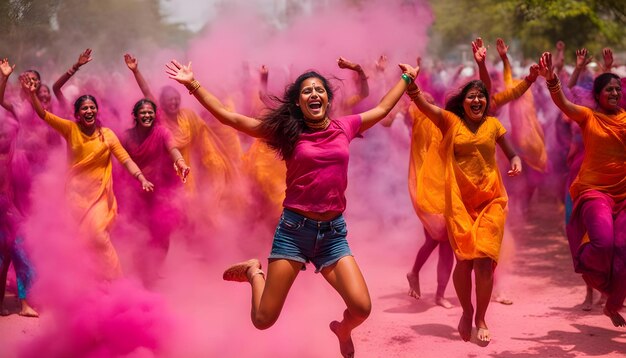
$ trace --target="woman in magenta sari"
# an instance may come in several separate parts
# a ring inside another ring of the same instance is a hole
[[[567,233],[573,260],[575,271],[581,274],[587,284],[609,295],[603,311],[610,318],[614,326],[626,327],[626,321],[619,313],[626,296],[626,112],[619,105],[622,96],[621,81],[618,75],[606,72],[594,79],[593,94],[597,107],[592,109],[574,104],[567,99],[563,93],[559,79],[554,72],[552,62],[552,55],[548,51],[540,57],[541,75],[545,77],[553,101],[565,115],[580,126],[585,152],[580,171],[569,189],[574,203],[572,215],[567,227]]]
[[[141,245],[148,248],[136,255],[135,262],[140,275],[146,285],[153,283],[169,249],[170,237],[175,225],[179,220],[179,211],[176,205],[176,194],[180,186],[177,173],[184,183],[190,171],[181,153],[175,146],[173,137],[169,130],[158,123],[156,115],[157,111],[156,103],[148,99],[140,99],[133,107],[134,126],[126,131],[121,141],[123,146],[144,174],[153,179],[156,188],[155,192],[145,193],[135,189],[135,186],[127,186],[132,191],[128,193],[132,200],[128,200],[128,213],[132,213],[133,217],[136,222],[146,226],[149,236],[147,245]]]

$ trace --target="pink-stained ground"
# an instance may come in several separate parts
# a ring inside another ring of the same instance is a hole
[[[562,231],[560,210],[552,200],[543,196],[534,198],[532,211],[527,224],[510,229],[507,238],[510,253],[514,241],[516,255],[509,264],[502,264],[497,271],[499,286],[515,302],[511,307],[492,302],[487,317],[494,340],[483,348],[474,339],[467,343],[460,340],[456,327],[461,312],[450,283],[446,294],[456,306],[449,310],[433,305],[435,285],[435,256],[428,261],[421,274],[423,298],[418,301],[408,296],[405,275],[423,238],[406,239],[406,230],[412,227],[419,233],[421,228],[417,222],[394,219],[372,209],[371,220],[355,223],[349,209],[346,215],[350,228],[351,245],[368,283],[373,303],[372,315],[353,335],[359,357],[620,357],[626,352],[626,330],[614,328],[596,305],[589,313],[580,310],[585,291],[581,278],[572,271],[570,257]],[[167,266],[163,278],[155,292],[167,301],[171,316],[176,317],[175,329],[165,335],[161,357],[339,357],[335,337],[326,326],[330,321],[339,317],[343,308],[338,295],[310,267],[297,278],[282,314],[275,326],[265,331],[255,331],[249,320],[249,288],[247,284],[238,284],[221,281],[221,272],[226,263],[222,257],[211,263],[190,254],[180,246],[173,245],[168,262],[179,262],[175,267]],[[16,357],[15,348],[36,338],[52,319],[43,312],[40,319],[24,318],[14,315],[0,318],[0,357]],[[151,351],[139,349],[126,356],[132,357],[152,357]],[[371,233],[380,232],[378,225],[388,228],[386,236],[372,237]],[[14,298],[10,296],[5,300],[9,308],[15,308]],[[403,227],[397,232],[391,227]]]

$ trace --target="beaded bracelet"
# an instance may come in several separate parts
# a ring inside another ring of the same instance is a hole
[[[190,95],[194,93],[201,85],[198,81],[194,79],[192,82],[187,85],[186,84],[186,88],[190,91],[189,92]]]
[[[408,86],[413,80],[413,79],[405,73],[404,72],[401,76],[401,77],[405,82]]]

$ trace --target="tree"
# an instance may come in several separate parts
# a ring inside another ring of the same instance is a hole
[[[467,44],[478,35],[493,43],[497,37],[502,37],[511,42],[519,43],[525,57],[537,58],[543,51],[552,49],[555,43],[560,40],[564,40],[570,49],[585,47],[592,53],[599,53],[600,49],[607,46],[613,47],[618,51],[626,48],[626,41],[622,31],[626,23],[626,4],[620,0],[504,0],[500,1],[484,0],[477,0],[470,2],[459,0],[439,0],[431,2],[435,17],[435,22],[431,31],[440,37],[442,45],[435,46],[435,51],[442,55],[453,44]],[[572,61],[575,55],[571,51],[567,53]]]

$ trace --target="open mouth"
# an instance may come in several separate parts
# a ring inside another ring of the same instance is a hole
[[[470,105],[470,109],[473,114],[478,115],[482,114],[482,111],[483,109],[481,104]]]
[[[93,114],[88,114],[84,116],[83,119],[86,124],[90,124],[94,123],[95,119],[95,115]]]
[[[317,113],[321,112],[322,106],[322,105],[321,101],[312,101],[308,103],[308,107],[311,112],[313,113]]]
[[[154,118],[150,117],[145,117],[147,118],[141,118],[141,120],[142,124],[146,125],[150,125],[154,122]]]

